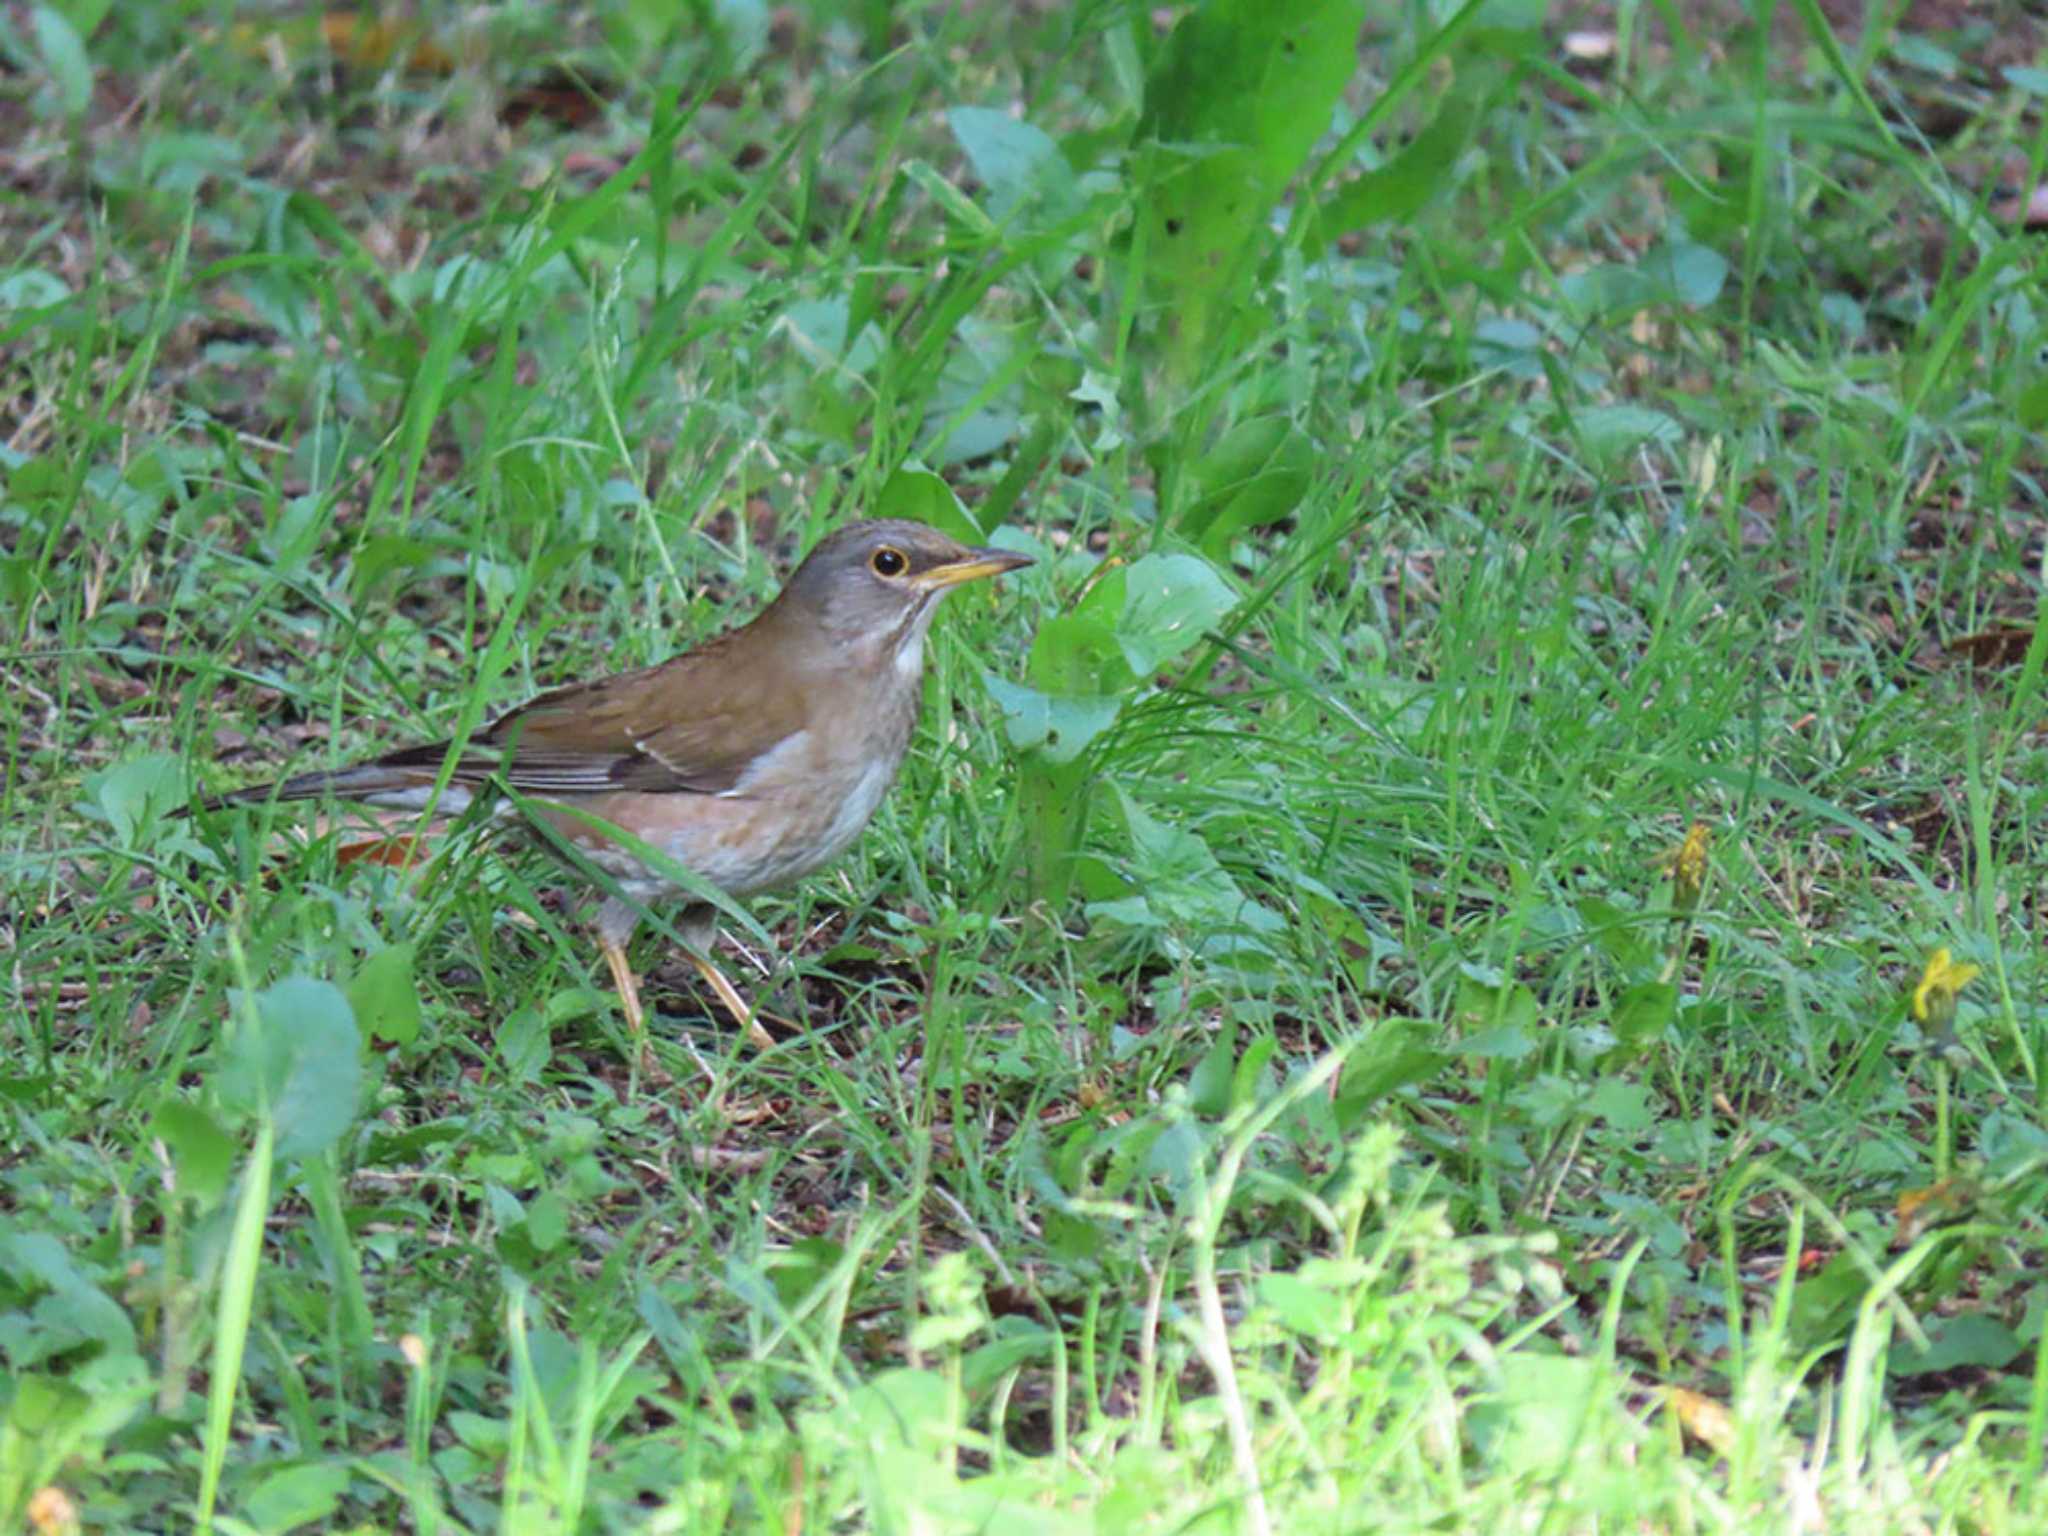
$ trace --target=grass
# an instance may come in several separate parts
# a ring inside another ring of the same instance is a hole
[[[2041,257],[1993,194],[2038,185],[2047,155],[2038,23],[1873,19],[1831,34],[1820,8],[1622,7],[1610,60],[1572,68],[1507,13],[1374,21],[1332,122],[1213,298],[1159,220],[1221,216],[1129,146],[1168,44],[1146,10],[818,6],[673,28],[643,9],[421,11],[436,51],[181,8],[32,7],[0,19],[0,662],[0,898],[8,1006],[0,1015],[0,1521],[40,1529],[1345,1530],[2028,1532],[2048,1522],[2043,953]],[[461,825],[412,870],[349,859],[339,825],[288,810],[172,819],[190,796],[473,726],[549,683],[658,659],[756,609],[822,530],[879,510],[974,526],[1041,562],[948,607],[905,777],[852,854],[727,930],[727,967],[805,1030],[766,1057],[748,1051],[665,940],[642,931],[656,1071],[644,1072],[582,927],[593,901],[545,854]],[[1937,950],[1981,971],[1911,1002]]]

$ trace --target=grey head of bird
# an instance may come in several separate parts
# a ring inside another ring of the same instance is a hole
[[[885,661],[899,674],[914,677],[920,674],[923,641],[940,599],[958,586],[1032,564],[1030,557],[994,548],[967,546],[929,526],[901,520],[870,520],[844,526],[824,539],[799,566],[764,619],[829,642],[826,650],[846,662],[869,666]]]

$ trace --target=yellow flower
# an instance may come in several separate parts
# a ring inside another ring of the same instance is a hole
[[[81,1529],[78,1509],[63,1488],[52,1484],[41,1487],[32,1495],[25,1511],[30,1527],[40,1536],[73,1536]]]
[[[1953,1022],[1960,990],[1981,973],[1981,967],[1973,964],[1955,964],[1947,947],[1936,950],[1927,963],[1920,981],[1913,994],[1911,1008],[1914,1018],[1922,1024],[1945,1030]]]
[[[1672,879],[1672,907],[1680,913],[1690,913],[1696,908],[1703,892],[1708,869],[1711,829],[1705,821],[1695,821],[1689,827],[1682,843],[1662,856],[1660,862]]]

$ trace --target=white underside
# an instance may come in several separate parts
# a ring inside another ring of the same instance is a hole
[[[389,809],[411,811],[424,811],[431,801],[438,815],[458,816],[468,809],[473,799],[471,789],[451,782],[437,798],[432,795],[430,787],[380,792],[364,797],[366,803]]]

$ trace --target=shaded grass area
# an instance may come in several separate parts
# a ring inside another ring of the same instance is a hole
[[[1830,31],[1825,15],[1634,20],[1592,66],[1476,10],[1368,26],[1330,129],[1214,295],[1146,245],[1184,214],[1155,153],[1165,20],[1123,5],[1039,12],[813,7],[671,31],[639,13],[428,15],[420,34],[327,36],[162,10],[7,25],[0,286],[6,1050],[0,1166],[0,1513],[150,1529],[210,1507],[246,1528],[1063,1529],[2035,1529],[2048,1399],[2042,1352],[2042,403],[2039,250],[1994,210],[2041,177],[2043,80],[1966,22]],[[855,852],[727,937],[726,963],[803,1031],[765,1058],[744,1048],[665,942],[644,936],[656,1072],[644,1073],[581,929],[592,900],[543,853],[460,823],[414,868],[361,859],[340,815],[168,819],[191,795],[472,726],[546,684],[658,659],[754,610],[823,529],[884,510],[977,527],[1042,557],[999,593],[954,601],[933,644],[925,719],[903,781]],[[1977,976],[1911,995],[1937,949]]]

